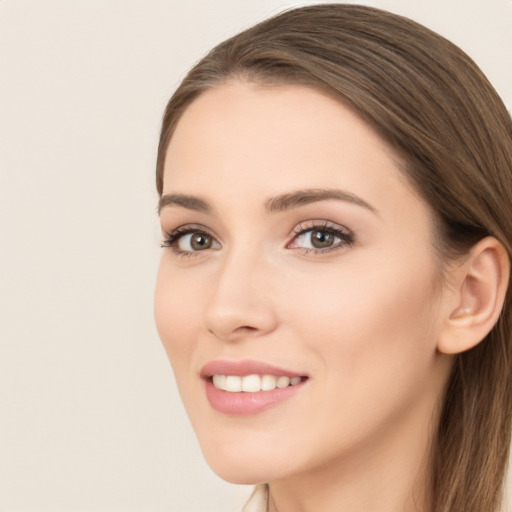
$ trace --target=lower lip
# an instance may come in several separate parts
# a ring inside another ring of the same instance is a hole
[[[287,400],[293,396],[304,384],[304,382],[283,388],[278,388],[268,391],[261,391],[253,393],[247,392],[230,392],[219,389],[215,387],[210,379],[206,379],[206,393],[209,403],[216,411],[230,415],[252,415],[262,412]]]

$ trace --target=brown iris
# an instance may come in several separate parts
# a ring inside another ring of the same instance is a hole
[[[212,239],[209,235],[202,233],[193,233],[190,240],[190,243],[193,250],[200,250],[209,249],[212,244]]]
[[[331,233],[327,232],[328,231],[313,230],[311,234],[311,242],[312,246],[318,249],[329,247],[333,245],[335,236]]]

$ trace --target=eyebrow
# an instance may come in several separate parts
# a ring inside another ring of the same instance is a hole
[[[378,215],[377,209],[367,202],[358,196],[349,192],[337,189],[306,189],[280,195],[269,199],[264,203],[268,212],[279,212],[321,201],[330,200],[339,200],[357,205],[369,210]]]
[[[168,194],[163,196],[159,199],[158,208],[158,215],[165,206],[177,206],[188,209],[204,213],[212,213],[212,208],[208,202],[200,198],[193,196],[181,194]]]
[[[367,202],[358,196],[349,192],[337,189],[305,189],[284,194],[270,198],[265,201],[265,209],[270,213],[280,212],[318,202],[328,200],[336,200],[346,202],[360,206],[378,215],[377,209]],[[211,213],[213,210],[212,206],[205,200],[195,196],[180,194],[166,194],[161,197],[158,204],[158,214],[164,207],[171,206],[176,206],[204,213]]]

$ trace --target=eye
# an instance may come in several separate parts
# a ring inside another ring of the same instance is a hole
[[[175,230],[166,236],[162,244],[162,247],[169,247],[179,254],[190,253],[220,248],[220,245],[213,236],[203,230],[197,228],[184,226]]]
[[[207,234],[199,232],[194,233],[189,233],[180,237],[177,241],[177,247],[182,251],[199,251],[209,249],[213,245],[213,241],[212,237]]]
[[[319,225],[312,225],[308,226],[300,225],[296,228],[294,237],[287,247],[295,249],[303,249],[307,251],[322,252],[328,252],[346,246],[351,246],[354,242],[354,235],[346,229],[326,223]]]

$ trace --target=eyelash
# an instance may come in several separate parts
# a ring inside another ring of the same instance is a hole
[[[182,257],[190,257],[195,256],[198,251],[186,251],[179,249],[178,244],[181,238],[186,235],[194,233],[203,234],[213,238],[213,236],[207,232],[204,227],[197,225],[185,225],[177,228],[169,233],[165,233],[161,246],[163,248],[171,248],[174,253]]]
[[[299,224],[293,231],[293,238],[287,245],[287,247],[305,233],[312,231],[317,231],[330,234],[340,239],[340,242],[332,246],[323,249],[311,248],[296,248],[306,254],[324,254],[338,250],[344,247],[350,247],[354,245],[355,241],[355,237],[354,233],[347,229],[331,223],[327,221],[317,222],[319,221],[309,221]]]
[[[351,247],[355,242],[355,237],[353,233],[345,228],[342,228],[327,221],[310,221],[296,226],[292,233],[292,240],[286,244],[287,248],[302,235],[310,231],[317,231],[330,234],[342,240],[333,246],[321,249],[315,248],[302,248],[300,247],[294,248],[306,254],[325,254],[339,249],[343,247]],[[174,253],[182,257],[193,257],[203,251],[187,251],[179,249],[178,244],[181,238],[189,234],[202,234],[214,238],[205,228],[199,225],[185,225],[177,228],[169,233],[165,234],[162,242],[161,247],[165,248],[167,247],[172,249]]]

